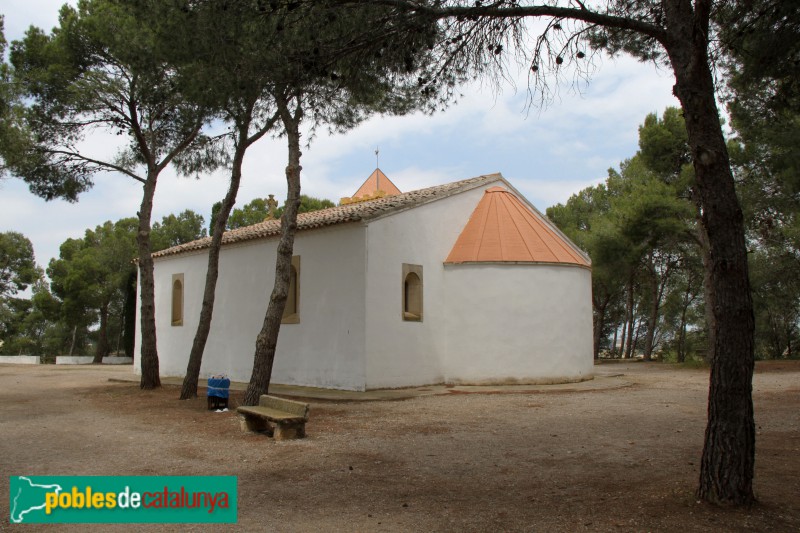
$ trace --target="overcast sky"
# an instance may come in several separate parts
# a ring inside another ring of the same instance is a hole
[[[647,114],[679,104],[670,92],[674,82],[669,72],[625,58],[605,59],[589,84],[577,92],[567,85],[559,91],[559,98],[545,109],[526,110],[526,82],[523,74],[516,90],[508,84],[500,93],[476,85],[463,88],[465,97],[446,111],[433,116],[375,117],[348,133],[329,136],[322,131],[303,152],[302,190],[305,194],[335,200],[352,195],[376,166],[375,148],[379,147],[380,167],[403,192],[498,171],[541,210],[568,199],[571,194],[605,179],[608,169],[637,152],[638,128]],[[45,268],[66,238],[80,238],[85,230],[107,221],[136,215],[141,198],[141,185],[125,176],[110,174],[97,176],[94,188],[83,194],[75,205],[62,201],[45,202],[32,195],[19,178],[0,181],[0,231],[20,231],[33,242],[38,263]],[[159,179],[152,220],[189,208],[203,215],[208,223],[211,205],[224,196],[227,181],[224,172],[198,180],[179,178],[169,169]],[[284,172],[286,152],[284,139],[263,139],[248,151],[237,206],[271,193],[282,199],[286,196]],[[49,30],[56,24],[59,1],[35,0],[3,0],[1,11],[5,18],[5,35],[9,41],[20,38],[31,24]],[[108,143],[95,138],[94,149],[101,152]]]

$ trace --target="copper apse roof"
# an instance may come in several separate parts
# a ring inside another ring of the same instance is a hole
[[[568,241],[541,216],[533,211],[514,194],[502,187],[488,188],[458,238],[444,263],[507,262],[570,264],[590,268],[590,262],[571,246]]]

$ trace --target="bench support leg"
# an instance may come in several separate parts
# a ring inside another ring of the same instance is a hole
[[[287,440],[305,438],[305,424],[285,424],[277,423],[275,429],[273,436],[275,440]]]
[[[269,427],[267,421],[261,418],[255,417],[250,417],[242,415],[239,415],[240,426],[243,432],[261,432],[268,431]]]

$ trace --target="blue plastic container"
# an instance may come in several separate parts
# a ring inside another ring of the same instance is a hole
[[[215,376],[208,379],[207,390],[207,396],[212,397],[225,398],[229,398],[230,379],[226,377],[219,377]]]
[[[230,379],[224,376],[214,376],[208,379],[207,388],[207,401],[209,410],[227,410],[228,406]]]

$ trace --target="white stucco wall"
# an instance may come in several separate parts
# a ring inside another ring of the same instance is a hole
[[[446,325],[448,344],[443,364],[446,382],[478,384],[501,383],[549,383],[590,379],[593,371],[592,337],[591,271],[578,267],[529,264],[463,264],[445,266],[447,310]]]
[[[486,189],[502,183],[498,181],[399,213],[369,222],[367,233],[366,367],[367,389],[422,385],[442,382],[445,376],[442,365],[447,342],[445,331],[447,310],[451,304],[446,301],[443,262]],[[423,322],[402,321],[402,263],[423,265]]]
[[[271,382],[363,391],[365,381],[364,350],[364,280],[365,272],[364,227],[355,223],[323,229],[299,232],[296,237],[293,255],[300,255],[300,324],[282,324]],[[262,325],[274,279],[277,238],[223,247],[220,259],[220,274],[217,285],[214,317],[201,368],[201,378],[223,372],[236,381],[249,381],[252,369],[255,340]],[[207,253],[157,258],[155,265],[157,334],[161,376],[184,376],[199,316],[207,263]],[[184,274],[184,326],[172,326],[170,322],[172,274]],[[137,355],[140,349],[137,335]]]

